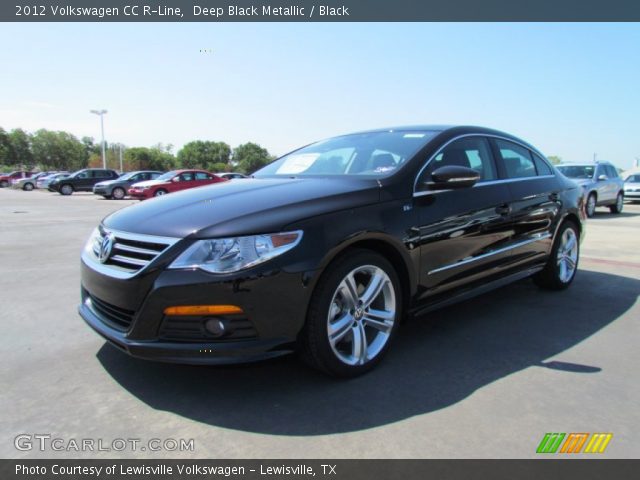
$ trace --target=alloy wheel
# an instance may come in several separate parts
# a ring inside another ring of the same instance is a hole
[[[120,200],[124,198],[125,197],[125,193],[123,189],[121,188],[116,188],[112,191],[112,195],[115,199]]]
[[[379,266],[365,265],[356,268],[344,277],[334,293],[330,306],[327,321],[327,334],[332,351],[341,362],[348,365],[362,365],[373,359],[383,350],[389,339],[395,323],[397,306],[395,290],[389,276]]]
[[[571,228],[567,228],[562,234],[560,245],[558,249],[556,258],[558,267],[558,275],[561,282],[567,283],[572,279],[577,267],[578,255],[578,242],[576,232]]]

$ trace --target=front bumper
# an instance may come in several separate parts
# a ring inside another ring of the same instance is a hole
[[[150,197],[147,192],[149,191],[143,191],[139,190],[129,189],[127,192],[129,196],[133,198],[142,200]]]
[[[88,325],[111,344],[126,353],[134,357],[149,360],[172,363],[203,365],[216,365],[254,362],[283,355],[292,352],[292,348],[284,342],[278,340],[262,341],[258,340],[218,343],[205,342],[199,343],[186,343],[155,341],[144,341],[128,339],[126,334],[109,327],[103,321],[84,301],[78,308],[78,312]]]
[[[640,199],[640,189],[638,189],[634,191],[625,191],[624,193],[624,197],[627,199]]]
[[[111,194],[110,190],[106,187],[102,186],[94,186],[93,189],[93,193],[99,195],[111,195]]]
[[[82,261],[82,299],[78,312],[88,325],[117,348],[135,357],[158,361],[189,364],[218,364],[243,363],[275,357],[292,352],[299,332],[304,322],[308,297],[307,287],[303,284],[303,275],[280,271],[223,281],[213,280],[211,275],[201,271],[163,270],[127,279],[116,279],[94,270]],[[213,339],[203,326],[210,317],[169,317],[164,314],[165,308],[174,305],[230,304],[240,306],[244,312],[241,318],[221,318],[230,327],[230,336]],[[129,312],[130,324],[117,323],[122,312]],[[240,330],[234,333],[234,321],[241,325]]]

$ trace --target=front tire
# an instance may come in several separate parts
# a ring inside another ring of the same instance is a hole
[[[119,187],[117,187],[113,189],[111,197],[117,200],[121,200],[125,198],[126,193],[124,189]]]
[[[23,185],[23,190],[28,191],[32,191],[34,189],[34,185],[33,184],[28,182],[29,183],[25,183],[24,187]]]
[[[72,186],[69,184],[65,184],[60,187],[60,193],[63,195],[67,196],[72,194],[74,190]]]
[[[333,376],[346,378],[360,375],[372,369],[384,356],[396,331],[402,315],[402,297],[399,278],[392,265],[382,256],[369,250],[351,250],[348,255],[341,256],[327,268],[313,293],[305,325],[301,334],[301,351],[303,359],[313,367]]]
[[[577,271],[579,259],[579,230],[575,223],[570,220],[566,220],[560,227],[558,231],[548,260],[543,270],[536,274],[533,278],[535,283],[542,288],[552,290],[563,290],[569,287],[575,277]]]
[[[159,190],[155,191],[153,196],[156,197],[162,196],[167,194],[168,192],[166,190],[162,189],[157,189]]]
[[[586,214],[588,218],[590,218],[594,216],[597,203],[597,199],[595,194],[594,193],[590,193],[587,199],[586,206]]]
[[[0,186],[1,188],[5,188],[8,187],[9,183],[8,181],[4,180],[2,181],[0,181]]]
[[[616,199],[616,203],[613,205],[609,207],[611,213],[618,214],[622,212],[623,211],[624,203],[624,196],[622,192],[619,192]]]

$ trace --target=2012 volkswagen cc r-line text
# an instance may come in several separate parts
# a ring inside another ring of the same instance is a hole
[[[531,275],[540,287],[562,290],[570,285],[576,274],[584,216],[582,191],[575,183],[558,173],[537,149],[509,134],[478,127],[419,126],[377,130],[341,136],[314,143],[283,156],[242,182],[227,182],[177,193],[123,209],[106,217],[90,236],[82,255],[80,316],[96,331],[120,349],[136,357],[177,363],[210,364],[257,360],[296,351],[313,366],[335,376],[355,376],[372,368],[384,356],[402,320]]]

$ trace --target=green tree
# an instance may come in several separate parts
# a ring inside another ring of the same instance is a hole
[[[34,166],[34,161],[31,148],[31,136],[23,130],[18,128],[13,130],[8,134],[9,138],[10,146],[13,157],[15,163],[29,169]]]
[[[547,158],[552,164],[556,165],[561,163],[562,161],[561,157],[553,155],[554,156],[548,156]]]
[[[250,174],[261,168],[271,162],[274,158],[267,150],[252,142],[248,142],[235,148],[233,152],[233,162],[240,171]]]
[[[14,165],[15,161],[12,156],[11,145],[9,135],[1,126],[0,128],[0,165]]]
[[[101,144],[96,144],[93,137],[84,136],[81,140],[85,148],[88,157],[92,156],[92,155],[96,154],[101,155]]]
[[[124,156],[123,160],[126,167],[125,170],[141,170],[148,169],[165,171],[175,168],[176,162],[175,157],[170,153],[161,149],[156,146],[152,148],[140,147],[127,148],[124,152]]]
[[[181,167],[186,168],[202,168],[214,171],[226,171],[231,155],[231,149],[229,145],[224,142],[206,141],[193,141],[184,145],[177,155],[177,159]]]
[[[87,167],[88,157],[84,144],[71,134],[67,132],[57,132],[41,129],[34,133],[31,139],[31,145],[34,162],[40,165],[45,169],[66,169],[72,171]]]

